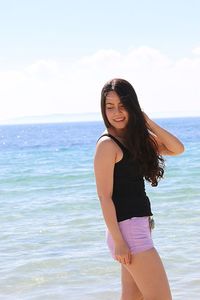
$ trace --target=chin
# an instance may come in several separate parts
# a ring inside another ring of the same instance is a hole
[[[119,129],[125,129],[127,127],[127,123],[121,124],[116,124],[116,123],[112,125],[114,128]]]
[[[113,125],[111,126],[117,133],[117,131],[122,132],[126,129],[126,126],[119,126]]]
[[[126,126],[116,126],[113,128],[122,130],[126,128]]]

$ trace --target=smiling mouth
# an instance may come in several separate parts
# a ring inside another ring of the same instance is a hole
[[[125,118],[121,118],[117,119],[114,119],[115,122],[120,122],[125,120]]]

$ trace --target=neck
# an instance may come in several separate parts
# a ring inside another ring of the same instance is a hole
[[[118,130],[114,128],[110,128],[106,131],[109,131],[107,132],[114,136],[118,137],[122,139],[124,138],[124,129],[118,129]]]

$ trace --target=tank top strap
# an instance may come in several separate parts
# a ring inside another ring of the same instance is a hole
[[[112,135],[108,133],[109,134],[105,134],[101,135],[97,141],[97,143],[99,139],[104,136],[107,136],[113,139],[118,145],[122,150],[128,150],[119,140]]]

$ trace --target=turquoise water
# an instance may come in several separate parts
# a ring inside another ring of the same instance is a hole
[[[96,140],[104,129],[102,122],[31,125],[20,125],[0,126],[0,163],[1,169],[0,178],[0,218],[1,222],[0,231],[0,299],[41,300],[45,299],[94,300],[114,300],[119,299],[120,291],[120,267],[117,262],[113,262],[105,242],[105,227],[97,196],[93,171],[93,158]],[[159,124],[179,137],[185,145],[185,153],[175,157],[166,157],[166,166],[165,177],[156,188],[146,183],[146,191],[151,201],[157,228],[153,232],[154,243],[162,258],[168,275],[174,300],[198,300],[200,296],[200,237],[199,233],[200,211],[200,118],[157,119]]]

